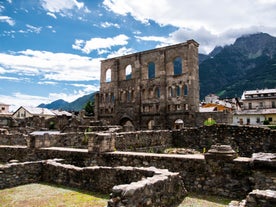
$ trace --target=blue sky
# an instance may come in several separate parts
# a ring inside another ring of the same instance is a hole
[[[42,103],[49,103],[58,99],[63,99],[70,102],[82,96],[99,90],[100,66],[100,60],[186,41],[190,39],[196,40],[200,45],[200,53],[208,53],[217,45],[231,44],[241,35],[259,32],[266,32],[276,37],[276,0],[246,0],[240,1],[222,0],[218,1],[212,0],[199,0],[195,1],[181,0],[52,0],[0,0],[0,102],[12,105],[12,109],[22,105],[29,105],[36,106]]]

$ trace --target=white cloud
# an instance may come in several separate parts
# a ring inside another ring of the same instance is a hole
[[[85,6],[83,2],[80,2],[76,0],[41,0],[41,4],[43,8],[47,11],[47,15],[49,15],[55,18],[56,18],[55,12],[64,17],[67,16],[72,17],[72,12],[79,11],[81,11],[85,13],[90,13],[91,11]]]
[[[111,27],[120,28],[120,26],[118,24],[109,22],[102,22],[101,25],[101,27],[106,28]]]
[[[109,54],[107,58],[110,58],[117,57],[129,54],[135,53],[137,51],[133,50],[135,49],[123,47],[119,49],[120,50],[115,51],[110,54]]]
[[[90,40],[86,41],[77,39],[76,41],[75,39],[75,44],[71,46],[74,49],[80,50],[85,53],[88,54],[92,51],[94,50],[109,49],[114,46],[126,45],[128,44],[127,40],[129,39],[126,35],[122,34],[111,38],[112,37],[104,38],[91,38]]]
[[[11,17],[7,16],[0,16],[0,22],[5,22],[9,24],[10,26],[14,26],[15,24],[15,22]]]
[[[198,29],[205,26],[210,32],[217,34],[230,29],[234,28],[249,27],[255,25],[270,26],[275,25],[276,17],[276,0],[245,0],[234,3],[229,0],[214,1],[216,0],[204,1],[163,0],[159,0],[157,5],[156,1],[150,0],[133,1],[125,0],[104,0],[103,4],[110,10],[118,14],[125,15],[128,13],[140,21],[144,22],[150,19],[155,21],[161,25],[173,25],[178,27],[182,27],[194,29]]]
[[[31,32],[39,34],[40,33],[42,28],[41,27],[37,27],[27,24],[26,25],[27,29],[28,27],[27,32]]]
[[[19,75],[21,74],[24,75],[35,76],[39,75],[43,76],[45,80],[56,81],[79,81],[100,80],[100,59],[94,59],[90,58],[90,57],[64,53],[55,53],[44,51],[24,50],[26,51],[22,51],[10,53],[0,53],[0,66],[5,69],[5,71]]]
[[[51,12],[49,12],[45,13],[49,16],[54,17],[52,18],[57,19],[56,15],[55,14]]]
[[[186,41],[188,39],[194,39],[200,43],[203,51],[209,51],[213,44],[219,44],[223,45],[231,43],[238,37],[249,32],[254,33],[262,31],[270,34],[276,36],[276,0],[246,0],[235,2],[228,0],[217,1],[213,0],[205,1],[201,0],[195,1],[171,0],[159,0],[157,4],[155,0],[142,0],[138,1],[120,0],[104,0],[103,5],[104,3],[105,8],[119,15],[130,15],[143,23],[147,23],[150,19],[156,22],[160,25],[172,25],[178,28],[178,30],[171,34],[170,37],[165,37],[172,42]],[[155,41],[158,37],[135,37],[141,40],[148,41]],[[167,42],[162,40],[163,37],[159,37],[161,42],[164,44]]]
[[[18,93],[14,93],[10,96],[4,95],[0,95],[0,99],[5,101],[6,104],[10,104],[10,110],[13,111],[17,110],[20,106],[37,106],[42,103],[47,103],[49,102],[49,98],[40,96],[36,96],[32,95],[24,94],[17,92]]]
[[[82,91],[83,95],[91,93],[99,90],[99,86],[97,85],[80,84],[79,84],[69,84],[75,87],[79,87],[84,89]]]
[[[164,42],[168,41],[168,38],[159,36],[135,36],[135,38],[139,39],[137,40],[148,41],[153,41],[160,42]]]
[[[49,81],[40,81],[38,82],[37,83],[37,84],[42,85],[57,85],[57,82]]]

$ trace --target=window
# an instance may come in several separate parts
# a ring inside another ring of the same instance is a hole
[[[148,123],[148,129],[152,130],[153,129],[155,124],[154,121],[155,120],[150,120]]]
[[[260,117],[257,117],[256,119],[256,123],[258,123],[259,125],[260,121]]]
[[[273,120],[272,117],[269,117],[268,120],[270,122],[274,121]]]
[[[248,103],[248,108],[251,109],[252,109],[252,103]]]
[[[188,94],[188,86],[186,85],[184,85],[184,96],[187,96]]]
[[[178,75],[182,74],[182,59],[180,57],[178,57],[176,58],[175,59],[173,63],[174,67],[174,75]]]
[[[158,86],[155,90],[155,96],[156,98],[160,98],[160,90]]]
[[[272,108],[276,108],[276,106],[275,101],[272,101]]]
[[[177,86],[176,89],[176,96],[179,97],[181,93],[180,91],[181,91],[179,86]]]
[[[148,78],[151,79],[155,78],[155,63],[151,62],[148,64]]]
[[[107,84],[109,82],[111,82],[111,69],[107,69],[106,72],[106,80]]]
[[[172,97],[173,93],[173,91],[172,87],[169,87],[168,90],[169,97]]]
[[[259,108],[263,108],[263,102],[260,102],[259,104]]]
[[[131,65],[128,65],[125,69],[125,76],[126,80],[128,80],[132,78],[132,69]]]

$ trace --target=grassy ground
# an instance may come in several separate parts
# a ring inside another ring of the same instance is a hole
[[[46,184],[30,184],[12,188],[0,190],[0,207],[89,207],[105,207],[107,203],[108,196],[90,192],[84,191],[58,186]],[[219,198],[221,197],[209,196],[205,196],[194,194],[189,194],[178,207],[223,207],[229,205],[230,200]]]
[[[228,199],[215,196],[201,195],[190,193],[183,201],[178,207],[226,207],[232,201]]]
[[[23,185],[18,187],[0,190],[0,206],[3,207],[89,207],[103,207],[107,205],[108,196],[104,196],[97,193],[93,193],[64,187],[60,187],[52,185],[44,184],[30,184],[28,185]]]

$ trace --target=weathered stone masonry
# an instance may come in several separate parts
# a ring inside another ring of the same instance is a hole
[[[93,191],[100,192],[107,194],[112,191],[110,202],[109,200],[107,207],[134,206],[173,206],[181,202],[187,193],[178,173],[173,173],[166,170],[157,169],[153,167],[149,168],[121,167],[101,167],[97,166],[93,167],[78,167],[71,165],[59,163],[63,160],[44,160],[46,161],[28,162],[8,164],[1,166],[0,164],[0,189],[7,188],[29,183],[42,182],[40,181],[51,183]]]
[[[199,102],[199,88],[198,65],[198,43],[193,40],[190,40],[184,43],[137,53],[120,57],[104,60],[101,65],[101,86],[99,94],[96,97],[96,117],[100,120],[106,121],[110,124],[119,124],[138,129],[167,129],[174,128],[177,120],[181,120],[180,122],[186,126],[195,126],[195,114],[198,110]]]

